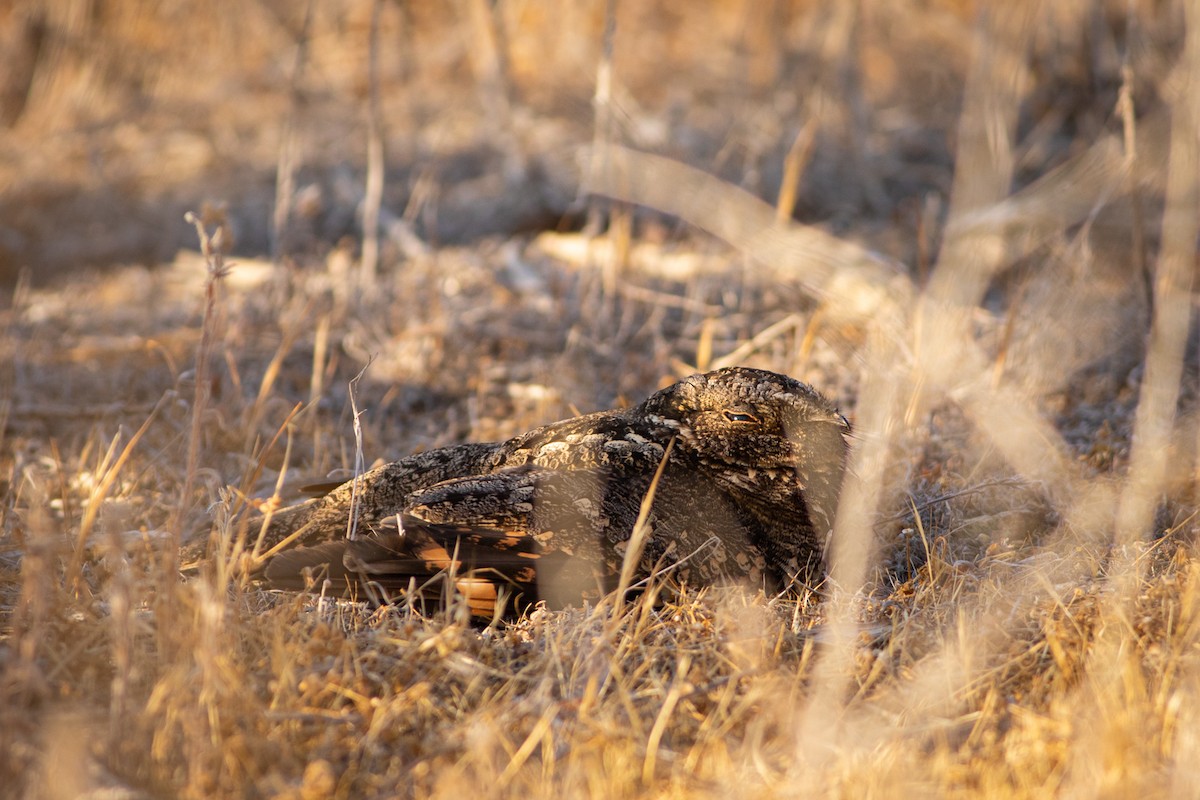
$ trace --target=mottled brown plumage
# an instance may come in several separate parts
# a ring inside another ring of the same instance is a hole
[[[279,588],[304,588],[323,577],[325,591],[369,587],[371,596],[394,598],[411,589],[427,597],[442,591],[447,573],[477,614],[491,615],[500,597],[512,595],[520,606],[541,598],[553,605],[572,604],[614,589],[639,509],[669,448],[648,517],[648,535],[635,577],[669,566],[674,579],[695,585],[737,580],[772,591],[821,577],[825,543],[831,527],[846,458],[848,425],[832,404],[805,384],[775,373],[747,368],[730,368],[686,378],[629,409],[595,413],[550,424],[504,442],[461,445],[418,454],[367,472],[358,480],[356,538],[346,538],[355,484],[349,481],[321,499],[277,515],[268,527],[257,576]]]

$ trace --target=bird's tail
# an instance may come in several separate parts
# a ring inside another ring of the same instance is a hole
[[[353,540],[344,539],[286,550],[272,556],[255,576],[270,588],[314,592],[363,600],[376,604],[412,603],[427,612],[463,602],[474,617],[493,618],[526,605],[534,598],[522,595],[521,587],[515,586],[503,569],[467,563],[459,554],[451,554],[434,541],[414,546],[402,533],[392,533]]]

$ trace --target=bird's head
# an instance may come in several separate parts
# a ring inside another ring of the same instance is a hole
[[[646,412],[677,432],[677,447],[694,455],[702,464],[733,469],[774,469],[837,464],[839,469],[846,459],[848,423],[832,403],[806,384],[777,373],[742,367],[732,367],[689,377],[655,394],[646,401]]]
[[[675,432],[678,454],[755,505],[766,493],[801,491],[812,523],[824,531],[831,529],[848,455],[849,424],[832,403],[808,385],[778,373],[742,367],[732,367],[689,377],[651,396],[645,403],[644,412]]]

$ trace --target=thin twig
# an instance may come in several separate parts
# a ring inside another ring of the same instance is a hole
[[[362,444],[361,412],[357,404],[357,385],[371,364],[371,359],[349,383],[349,396],[352,408],[353,418],[353,427],[355,438],[355,453],[354,476],[352,484],[351,509],[347,525],[347,538],[353,540],[357,538],[357,527],[359,515],[359,497],[362,475],[365,471],[365,463]]]
[[[210,356],[215,336],[218,286],[228,273],[222,249],[225,235],[223,225],[218,225],[213,234],[209,234],[200,218],[188,211],[184,219],[195,227],[207,266],[205,302],[200,341],[197,351],[194,378],[195,387],[184,484],[169,531],[169,540],[163,556],[163,577],[172,580],[178,570],[180,546],[183,522],[192,505],[192,495],[199,466],[204,417],[210,395]]]

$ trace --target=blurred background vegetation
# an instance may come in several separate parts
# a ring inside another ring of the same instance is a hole
[[[684,160],[776,202],[790,151],[802,161],[793,207],[798,218],[866,239],[906,264],[915,264],[918,226],[935,235],[952,183],[957,123],[980,12],[962,0],[879,3],[731,0],[561,3],[473,0],[421,3],[332,0],[192,3],[185,0],[13,0],[0,10],[0,277],[11,282],[22,267],[37,281],[78,266],[170,260],[181,246],[196,246],[181,213],[203,201],[227,206],[240,255],[277,252],[299,261],[319,260],[345,236],[357,237],[367,158],[371,25],[377,25],[378,109],[386,162],[383,205],[425,241],[440,244],[580,224],[579,149],[600,129],[608,139]],[[1029,6],[1008,65],[1021,97],[1016,184],[1039,175],[1112,125],[1124,66],[1139,113],[1150,107],[1181,40],[1179,13],[1168,3],[1067,1]],[[611,97],[592,114],[610,4],[614,10]],[[276,244],[272,224],[281,165],[290,180],[285,225]]]

